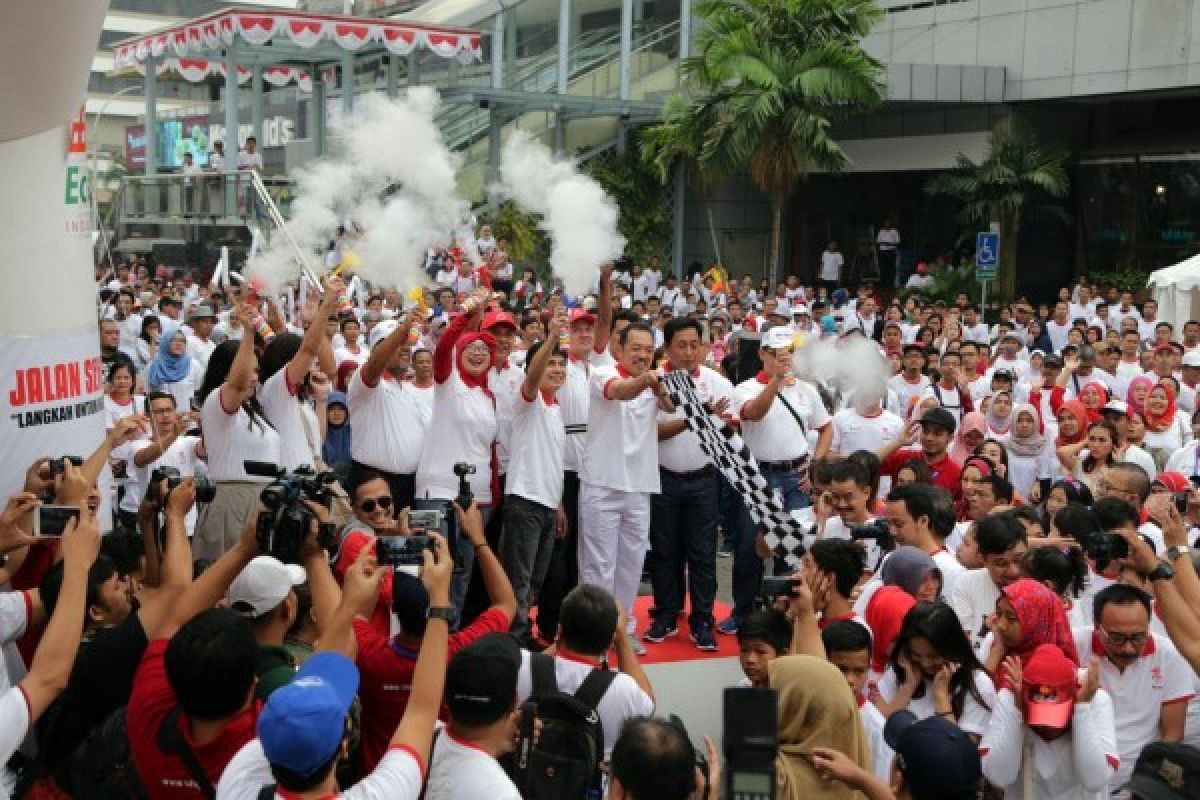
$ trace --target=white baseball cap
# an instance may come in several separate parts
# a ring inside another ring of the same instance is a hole
[[[794,334],[788,327],[773,327],[764,333],[761,340],[761,348],[772,349],[792,348],[794,341]]]
[[[1200,349],[1192,349],[1184,353],[1181,360],[1181,366],[1186,367],[1200,367]]]
[[[277,608],[287,597],[292,588],[305,583],[307,575],[303,567],[291,564],[286,564],[271,556],[258,556],[248,563],[230,585],[228,592],[230,607],[237,613],[248,618],[257,618]]]
[[[368,346],[373,349],[398,328],[400,323],[394,319],[389,320],[385,320],[377,324],[372,328],[368,337]]]
[[[778,315],[786,318],[790,318],[793,312],[787,304],[780,302],[774,311],[767,312],[766,315],[771,316]]]

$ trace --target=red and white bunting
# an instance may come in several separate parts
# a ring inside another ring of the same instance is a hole
[[[346,51],[355,52],[370,43],[380,43],[391,53],[405,56],[421,45],[444,58],[455,58],[465,63],[482,57],[481,38],[479,32],[453,28],[432,28],[396,20],[311,14],[279,10],[252,12],[228,9],[172,28],[127,42],[116,47],[114,54],[116,68],[142,65],[147,58],[164,59],[198,59],[237,42],[252,46],[264,46],[282,34],[291,44],[308,50],[327,40]]]
[[[211,76],[224,76],[226,71],[224,62],[199,59],[189,59],[166,58],[156,62],[156,75],[161,75],[169,71],[192,83],[202,82]],[[294,83],[303,91],[311,91],[312,83],[309,71],[287,66],[272,66],[263,70],[263,80],[272,86],[279,87]],[[238,85],[248,84],[252,77],[252,70],[246,67],[238,67]],[[145,74],[145,63],[137,63],[134,68],[141,74]]]

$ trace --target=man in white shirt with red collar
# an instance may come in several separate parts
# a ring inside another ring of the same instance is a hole
[[[901,417],[884,409],[882,402],[886,389],[881,383],[874,392],[860,391],[855,394],[852,405],[836,413],[833,417],[833,433],[831,451],[834,455],[847,456],[858,450],[875,451],[880,441],[891,441],[903,430],[905,423]]]
[[[658,413],[658,448],[661,491],[651,501],[651,545],[654,555],[651,573],[655,604],[655,621],[642,637],[648,642],[659,642],[677,633],[677,618],[683,610],[685,581],[691,601],[688,622],[691,638],[700,650],[717,650],[712,611],[716,593],[716,548],[721,474],[701,447],[699,438],[687,428],[683,413],[679,410]],[[726,414],[732,399],[733,387],[724,376],[699,363],[703,356],[702,327],[696,319],[680,318],[672,320],[663,328],[668,370],[685,370],[692,375],[699,399],[716,414]]]
[[[1138,755],[1144,746],[1155,741],[1180,742],[1184,734],[1187,705],[1194,695],[1193,671],[1168,639],[1153,635],[1149,630],[1152,608],[1151,596],[1139,589],[1121,584],[1114,584],[1097,592],[1092,602],[1095,627],[1075,628],[1074,634],[1081,663],[1087,663],[1094,655],[1100,659],[1100,683],[1113,700],[1120,768],[1110,786],[1119,787],[1128,782]],[[1128,797],[1122,793],[1114,793],[1113,797]]]
[[[615,367],[596,368],[591,375],[587,443],[581,472],[580,505],[579,582],[595,584],[611,591],[622,608],[631,608],[637,595],[649,532],[651,495],[659,493],[657,410],[674,410],[653,366],[654,334],[648,325],[637,321],[623,328],[617,338]],[[632,640],[636,627],[635,616],[629,616],[627,632]]]
[[[901,371],[889,379],[887,387],[895,393],[898,405],[892,409],[899,416],[906,417],[931,384],[929,377],[921,373],[926,363],[923,345],[913,343],[904,345]]]

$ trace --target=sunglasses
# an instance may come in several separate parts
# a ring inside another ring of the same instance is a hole
[[[367,513],[373,513],[377,506],[385,511],[392,507],[393,501],[391,497],[384,496],[377,498],[370,498],[363,500],[360,504],[360,508]]]

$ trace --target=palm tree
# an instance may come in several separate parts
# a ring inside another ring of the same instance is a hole
[[[668,104],[664,119],[644,133],[642,155],[655,165],[664,183],[679,162],[686,163],[703,185],[710,185],[743,170],[771,202],[772,231],[769,279],[774,285],[779,269],[783,208],[805,176],[814,169],[836,172],[845,166],[849,158],[829,133],[834,120],[874,107],[883,100],[882,65],[861,50],[860,41],[883,15],[872,0],[708,0],[696,8],[705,21],[697,42],[699,54],[682,65],[690,97],[678,96]]]
[[[1009,300],[1016,294],[1017,248],[1023,217],[1030,211],[1047,212],[1066,219],[1066,211],[1047,199],[1060,199],[1068,195],[1070,183],[1065,167],[1067,153],[1042,147],[1029,125],[1014,116],[999,123],[989,138],[989,153],[978,165],[961,153],[957,157],[955,170],[932,177],[925,187],[928,193],[952,196],[960,203],[959,219],[965,225],[984,231],[991,223],[998,223],[1001,244],[999,256],[998,287],[1001,300]]]

